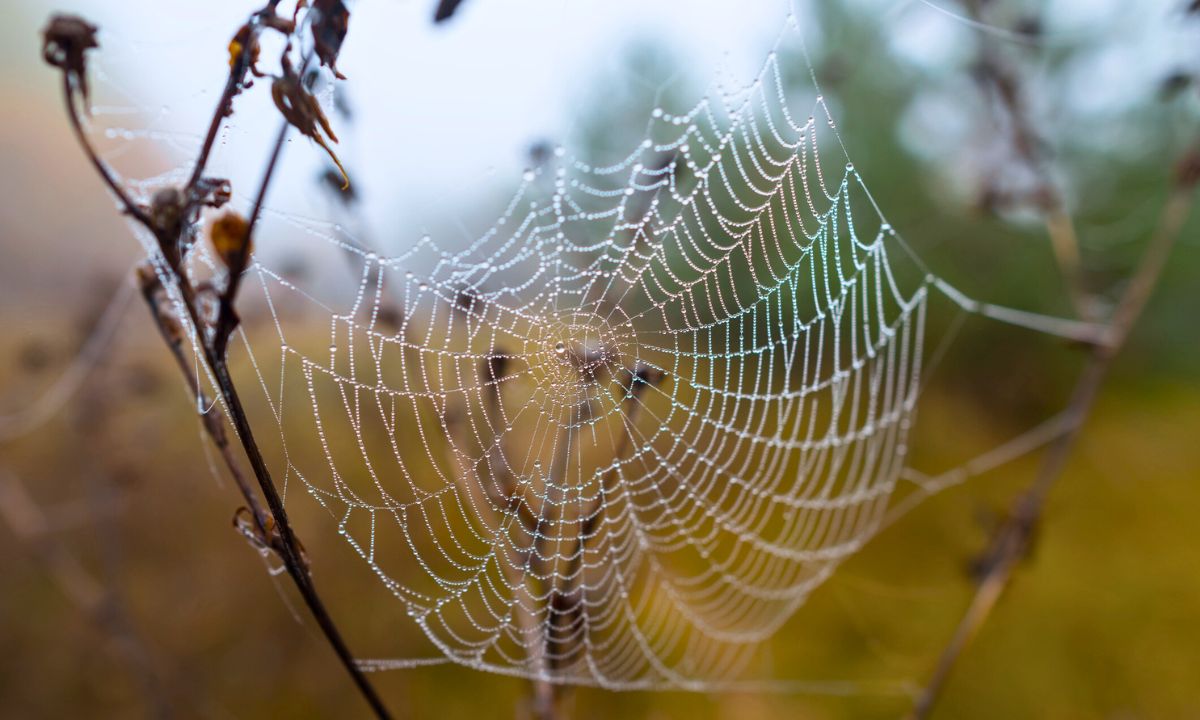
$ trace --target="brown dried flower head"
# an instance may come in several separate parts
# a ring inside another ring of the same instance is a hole
[[[43,58],[47,63],[64,71],[69,82],[78,90],[86,108],[89,98],[89,90],[86,71],[86,51],[99,47],[96,39],[97,27],[76,15],[53,15],[43,33]]]

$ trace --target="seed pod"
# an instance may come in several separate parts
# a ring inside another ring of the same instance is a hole
[[[89,91],[86,72],[86,51],[99,47],[96,38],[98,28],[77,16],[71,15],[54,15],[43,32],[43,58],[49,64],[63,70],[73,87],[78,90],[86,109],[89,99]]]

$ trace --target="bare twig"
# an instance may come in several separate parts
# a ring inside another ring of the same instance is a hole
[[[1027,199],[1041,214],[1061,274],[1066,284],[1077,314],[1085,320],[1092,318],[1091,304],[1083,274],[1077,233],[1061,190],[1051,174],[1043,140],[1035,128],[1025,101],[1019,74],[1000,51],[994,36],[981,29],[989,26],[983,16],[984,0],[965,0],[967,15],[978,27],[980,55],[979,62],[980,77],[993,91],[1007,119],[1011,148],[1020,161],[1036,178],[1037,186]]]
[[[944,649],[929,681],[919,696],[909,717],[918,720],[928,716],[962,653],[989,617],[1021,561],[1026,555],[1049,493],[1066,465],[1113,360],[1123,347],[1158,282],[1172,248],[1191,209],[1200,157],[1194,150],[1181,164],[1175,186],[1165,205],[1158,224],[1132,278],[1117,304],[1108,327],[1108,343],[1093,346],[1088,362],[1076,384],[1064,415],[1068,427],[1049,447],[1034,481],[1016,501],[1010,514],[995,536],[983,558],[982,575],[971,601],[948,644]]]
[[[204,365],[208,368],[268,507],[265,512],[231,456],[218,416],[206,417],[205,427],[220,450],[250,508],[259,536],[280,558],[318,625],[365,700],[380,719],[390,717],[385,705],[355,661],[313,583],[302,544],[298,541],[254,435],[227,365],[226,344],[238,321],[232,308],[250,250],[250,240],[287,133],[287,123],[280,132],[258,190],[252,215],[243,233],[224,256],[229,272],[215,327],[208,328],[197,306],[197,293],[184,270],[185,237],[203,205],[220,206],[228,199],[228,183],[203,178],[203,171],[221,122],[232,112],[232,101],[245,85],[246,72],[258,74],[254,64],[259,51],[258,34],[266,26],[285,34],[287,41],[281,60],[286,70],[290,68],[288,57],[296,24],[274,13],[279,0],[269,0],[262,10],[256,11],[234,38],[230,74],[191,177],[183,192],[168,189],[157,194],[149,213],[132,202],[105,163],[99,159],[79,121],[75,108],[76,90],[80,89],[86,103],[86,51],[96,47],[95,27],[79,18],[56,16],[45,31],[43,54],[49,62],[63,70],[64,100],[77,138],[94,166],[131,215],[157,238],[163,261],[156,264],[177,294]],[[143,288],[160,329],[185,375],[196,400],[203,401],[205,397],[182,355],[182,332],[167,320],[155,283],[148,283],[143,273]]]

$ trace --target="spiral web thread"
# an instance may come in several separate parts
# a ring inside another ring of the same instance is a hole
[[[362,276],[354,299],[338,308],[321,303],[261,263],[253,268],[279,327],[283,367],[276,394],[264,383],[280,426],[288,473],[337,518],[340,532],[446,658],[474,668],[611,688],[692,687],[741,675],[757,649],[840,564],[874,535],[903,469],[921,374],[926,303],[934,277],[919,272],[905,284],[893,270],[894,232],[874,211],[866,228],[854,216],[870,199],[853,165],[822,162],[818,127],[833,124],[820,97],[814,115],[798,123],[788,112],[774,53],[749,88],[678,116],[656,110],[645,141],[619,164],[594,168],[555,151],[555,160],[531,172],[497,224],[463,250],[446,249],[427,236],[402,255],[386,258],[344,242]],[[328,347],[311,348],[285,333],[275,308],[299,295],[330,316]],[[320,448],[321,462],[296,460],[297,446]]]
[[[347,296],[317,284],[306,288],[258,254],[249,270],[242,303],[262,298],[278,335],[278,368],[241,333],[278,434],[285,493],[299,486],[334,516],[339,532],[448,661],[494,672],[608,688],[708,688],[746,675],[756,651],[837,567],[895,518],[892,495],[902,477],[931,492],[975,473],[970,465],[933,478],[906,468],[907,443],[921,385],[927,300],[937,292],[965,311],[1065,337],[1088,338],[1090,327],[976,302],[930,272],[887,222],[851,163],[821,96],[802,122],[789,113],[778,56],[773,51],[751,85],[711,95],[684,115],[654,110],[642,143],[622,161],[600,168],[573,158],[562,148],[529,172],[499,220],[465,248],[424,236],[404,253],[381,257],[337,225],[272,211],[269,218],[349,260],[359,281]],[[1044,428],[983,458],[993,465],[1046,440]],[[198,277],[220,272],[207,250],[198,245],[190,260]],[[312,332],[311,317],[328,318],[328,336]],[[420,664],[398,660],[370,662],[372,669]]]

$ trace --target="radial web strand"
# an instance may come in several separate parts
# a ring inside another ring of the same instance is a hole
[[[974,314],[1065,337],[1095,339],[1095,328],[976,302],[933,274],[888,224],[849,158],[820,95],[799,118],[790,111],[779,59],[773,51],[749,86],[714,93],[685,113],[656,109],[641,143],[619,163],[593,166],[560,147],[526,176],[500,218],[468,244],[426,235],[395,255],[381,255],[333,223],[274,211],[266,219],[353,270],[351,289],[298,279],[267,252],[255,256],[239,302],[266,310],[277,345],[245,331],[240,347],[258,375],[265,421],[278,429],[277,475],[292,505],[309,495],[330,513],[339,534],[396,600],[397,618],[407,618],[452,662],[493,672],[614,688],[703,688],[748,676],[760,647],[848,557],[896,517],[895,491],[904,478],[931,492],[1003,459],[992,455],[960,471],[927,478],[908,467],[908,445],[923,377],[927,304],[935,294]],[[219,273],[218,265],[199,243],[188,261],[198,278]],[[424,665],[415,661],[372,661],[371,668]],[[142,181],[147,192],[175,175]]]

